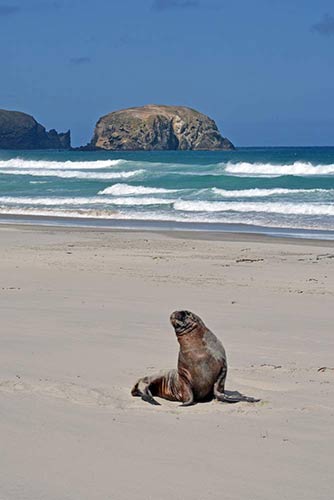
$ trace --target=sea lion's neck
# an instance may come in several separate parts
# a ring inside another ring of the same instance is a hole
[[[205,330],[202,329],[195,326],[195,327],[182,333],[182,334],[177,335],[177,339],[179,343],[182,350],[189,348],[193,348],[194,346],[197,342],[202,343],[202,341]]]

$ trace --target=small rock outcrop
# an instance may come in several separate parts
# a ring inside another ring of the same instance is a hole
[[[70,149],[71,146],[70,131],[63,133],[58,133],[53,129],[47,132],[45,128],[40,124],[31,116],[21,112],[4,110],[0,110],[0,149],[61,149]]]
[[[82,149],[92,150],[96,149],[111,150],[214,150],[229,150],[234,149],[233,144],[221,135],[215,122],[204,114],[190,108],[179,106],[148,105],[113,112],[100,118],[96,125],[92,142]]]

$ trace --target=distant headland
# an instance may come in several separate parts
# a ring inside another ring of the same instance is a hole
[[[92,139],[87,145],[76,148],[71,148],[69,131],[65,133],[57,133],[54,129],[48,132],[31,116],[21,112],[0,110],[0,149],[70,149],[84,151],[104,150],[113,151],[185,150],[231,150],[236,149],[230,140],[221,135],[215,122],[207,116],[193,109],[182,106],[147,105],[112,112],[100,118],[97,122]]]
[[[0,110],[0,149],[20,150],[29,149],[27,150],[40,149],[63,149],[68,150],[71,146],[70,131],[63,133],[58,133],[53,129],[47,132],[45,128],[40,124],[31,116],[25,113],[14,111]]]

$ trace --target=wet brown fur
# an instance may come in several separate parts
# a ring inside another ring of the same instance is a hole
[[[227,362],[224,347],[217,337],[211,332],[197,315],[188,311],[175,311],[170,318],[171,323],[174,328],[180,348],[177,369],[163,373],[138,379],[130,394],[140,397],[151,404],[158,404],[154,396],[173,401],[181,401],[183,406],[188,406],[200,401],[206,401],[213,398],[225,402],[237,402],[241,400],[251,400],[240,395],[233,397],[226,395],[224,386],[227,372]]]

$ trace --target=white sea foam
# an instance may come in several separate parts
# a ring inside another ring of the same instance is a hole
[[[25,175],[43,177],[75,178],[80,179],[107,180],[112,179],[129,178],[134,177],[141,174],[146,171],[141,169],[132,171],[113,172],[107,173],[90,172],[86,172],[67,170],[55,170],[39,169],[26,170],[22,169],[14,170],[4,170],[0,169],[0,174],[15,175]]]
[[[291,215],[313,215],[334,216],[334,204],[328,204],[295,203],[261,202],[218,202],[196,201],[176,201],[173,206],[175,210],[188,212],[225,212],[229,211],[245,213],[247,212],[268,213]]]
[[[89,209],[85,208],[79,209],[71,209],[67,208],[65,209],[59,208],[55,209],[51,208],[21,207],[0,206],[0,214],[9,215],[38,216],[61,217],[69,218],[67,217],[90,219],[90,218],[103,219],[117,219],[130,220],[137,219],[146,220],[150,219],[155,220],[176,220],[171,216],[165,216],[153,213],[142,214],[135,212],[132,216],[129,212],[123,213],[115,210],[95,209]]]
[[[327,216],[334,215],[334,204],[328,204],[292,203],[266,202],[231,202],[187,201],[166,199],[162,198],[146,197],[92,197],[18,197],[1,196],[0,201],[1,206],[11,205],[18,206],[26,205],[50,207],[55,207],[60,208],[65,206],[69,207],[74,206],[79,207],[83,207],[91,205],[99,205],[104,206],[108,205],[129,207],[140,206],[144,206],[171,205],[176,211],[212,213],[213,212],[238,212],[243,213],[250,212],[279,214],[290,215],[323,215]]]
[[[21,207],[14,207],[0,206],[0,214],[6,215],[27,216],[31,215],[35,216],[61,217],[70,218],[68,217],[89,219],[94,218],[99,219],[103,219],[138,220],[174,221],[185,221],[185,217],[174,213],[166,214],[162,214],[158,212],[148,212],[144,213],[134,212],[123,212],[114,210],[92,209],[53,209],[49,208]],[[200,215],[197,218],[199,222],[211,221],[208,217],[205,221]],[[193,220],[189,219],[189,223]]]
[[[151,194],[175,193],[178,190],[172,189],[156,188],[152,187],[138,186],[133,186],[126,184],[122,184],[118,183],[104,189],[98,192],[99,195],[112,195],[121,196],[134,195]]]
[[[122,164],[127,164],[126,160],[119,159],[111,160],[83,161],[72,161],[68,160],[62,162],[58,161],[38,160],[27,160],[19,158],[15,158],[13,159],[0,161],[0,169],[30,169],[63,170],[86,170],[103,169],[118,166]]]
[[[152,198],[143,198],[124,197],[120,198],[111,198],[110,201],[111,204],[119,206],[134,206],[155,205],[168,205],[172,204],[175,200],[171,200],[151,197]]]
[[[282,188],[262,189],[258,188],[242,190],[227,190],[216,188],[212,188],[212,192],[223,197],[229,198],[242,197],[266,197],[276,195],[306,194],[309,193],[328,193],[333,190],[319,189],[294,189]]]
[[[176,212],[163,213],[158,211],[152,212],[125,211],[84,208],[80,209],[60,208],[20,207],[0,206],[0,214],[32,216],[68,217],[79,218],[115,219],[128,220],[158,221],[192,222],[211,223],[230,222],[244,224],[254,224],[254,218],[250,219],[243,218],[230,218],[214,217],[210,214],[179,214]]]
[[[53,206],[57,207],[66,206],[104,205],[132,206],[159,205],[164,205],[173,203],[176,200],[171,200],[145,197],[141,198],[125,197],[118,198],[98,197],[66,197],[61,198],[35,197],[0,197],[0,204],[44,206]]]
[[[223,167],[227,173],[237,175],[260,176],[280,176],[284,175],[305,176],[319,176],[334,175],[334,164],[324,165],[314,165],[308,162],[296,162],[290,165],[279,164],[277,165],[269,163],[257,163],[253,164],[247,162],[231,163],[230,162],[226,164],[224,163],[218,164]]]
[[[245,214],[223,213],[214,215],[209,213],[188,213],[178,214],[178,212],[173,212],[163,213],[158,211],[150,212],[125,211],[97,209],[62,209],[22,207],[8,207],[0,206],[0,215],[29,216],[38,216],[86,219],[125,220],[161,221],[195,223],[214,223],[252,225],[281,228],[283,223],[277,219],[273,219],[268,216],[265,219],[261,213],[258,219],[253,214],[250,218]],[[283,227],[298,229],[322,229],[324,230],[333,229],[325,224],[324,220],[322,224],[315,223],[303,222],[299,217],[288,220],[284,219]],[[330,235],[327,239],[334,239]]]
[[[20,157],[7,160],[0,160],[0,169],[30,169],[67,170],[84,170],[105,169],[120,166],[125,166],[131,168],[148,168],[168,170],[175,169],[177,172],[184,169],[192,168],[197,165],[191,165],[179,163],[174,163],[156,162],[136,160],[117,159],[99,160],[90,160],[84,161],[70,160],[58,161],[42,159],[38,160],[29,160]]]
[[[107,219],[118,218],[118,215],[116,211],[85,209],[70,210],[68,209],[64,210],[60,209],[36,208],[32,208],[6,207],[0,206],[0,214],[9,215],[15,215],[17,216],[22,215],[27,216],[31,215],[36,216],[63,217],[86,218],[100,218]]]
[[[117,213],[117,219],[133,220],[177,222],[189,223],[226,224],[256,225],[261,226],[282,227],[282,224],[268,219],[266,221],[261,214],[258,219],[253,214],[250,218],[246,214],[224,213],[219,214],[205,213],[191,213],[165,212],[163,213],[158,211],[150,212],[123,211],[121,209]],[[284,227],[300,227],[300,218],[298,223],[284,221]],[[314,229],[313,226],[308,225],[304,228]],[[320,228],[318,224],[316,228]]]

